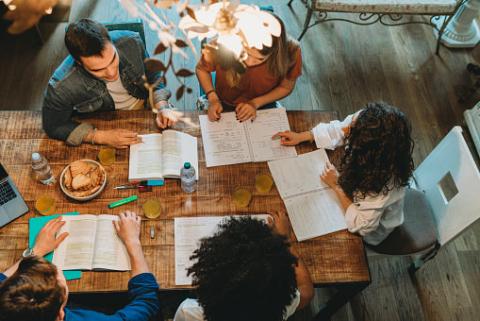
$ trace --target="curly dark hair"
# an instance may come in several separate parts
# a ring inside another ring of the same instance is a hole
[[[199,303],[203,307],[205,319],[209,321],[281,321],[286,307],[291,303],[295,295],[297,286],[294,267],[297,263],[297,258],[290,253],[289,248],[290,244],[286,238],[275,233],[263,222],[249,217],[231,219],[222,223],[217,233],[211,237],[202,239],[200,247],[194,253],[191,259],[197,261],[187,272],[193,276],[193,284],[196,288]]]
[[[376,196],[382,193],[386,195],[392,189],[407,186],[414,168],[412,156],[414,143],[411,137],[411,126],[404,113],[394,107],[382,102],[368,103],[355,120],[346,139],[346,146],[339,170],[340,175],[338,181],[344,192],[352,199],[356,196],[363,198],[368,195]]]

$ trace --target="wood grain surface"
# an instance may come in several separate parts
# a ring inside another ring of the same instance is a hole
[[[41,129],[41,116],[40,112],[6,111],[0,113],[0,161],[10,174],[31,210],[36,198],[43,194],[54,195],[58,214],[76,210],[83,214],[117,214],[127,209],[142,214],[142,205],[148,198],[158,198],[162,205],[162,215],[156,220],[145,219],[142,223],[142,243],[147,260],[162,289],[175,289],[173,218],[178,217],[216,215],[263,213],[272,210],[285,208],[275,187],[267,194],[259,195],[254,188],[255,174],[269,172],[266,162],[243,164],[210,168],[205,168],[205,160],[197,112],[185,112],[182,121],[174,128],[198,137],[199,167],[200,178],[198,182],[197,191],[192,194],[186,194],[181,191],[179,180],[167,179],[164,187],[154,187],[152,192],[139,193],[135,190],[116,191],[113,187],[127,182],[128,170],[128,150],[117,150],[115,164],[106,168],[108,175],[107,186],[97,199],[84,203],[71,201],[62,194],[58,185],[45,186],[33,180],[30,165],[31,152],[38,151],[47,157],[56,176],[70,162],[83,158],[96,159],[100,147],[86,144],[79,147],[70,147],[59,141],[48,139]],[[315,284],[319,286],[342,283],[370,282],[369,271],[361,238],[344,231],[294,244],[307,265]],[[31,212],[0,229],[0,270],[6,268],[19,258],[27,245],[28,231],[28,219],[38,214]],[[136,111],[100,114],[97,119],[84,119],[101,129],[124,128],[136,131],[140,134],[158,132],[151,111]],[[130,276],[129,272],[84,272],[81,280],[69,281],[69,287],[72,292],[125,290]],[[296,112],[288,112],[291,129],[297,131],[306,130],[321,121],[328,121],[337,117],[335,112]],[[231,200],[231,193],[237,186],[243,186],[252,191],[253,199],[247,208],[237,208]],[[107,208],[108,203],[134,194],[139,196],[139,201],[111,210]],[[300,154],[315,149],[314,144],[305,144],[296,148]],[[155,239],[150,238],[151,225],[156,229]],[[336,156],[334,152],[331,156],[335,161]]]

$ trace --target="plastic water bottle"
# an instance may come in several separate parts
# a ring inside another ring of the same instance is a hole
[[[195,168],[191,166],[190,162],[185,162],[183,168],[182,168],[180,173],[181,185],[182,190],[187,193],[191,193],[195,191],[196,189],[196,181]]]
[[[41,155],[41,154],[37,152],[33,152],[31,158],[32,156],[32,168],[34,172],[37,179],[38,180],[42,183],[46,185],[50,185],[55,183],[56,181],[51,169],[51,168],[46,158]]]

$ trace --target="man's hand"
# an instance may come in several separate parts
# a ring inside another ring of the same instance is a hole
[[[223,110],[222,104],[221,103],[219,99],[215,100],[209,101],[208,113],[208,117],[210,121],[217,121],[221,118],[221,114]]]
[[[107,145],[111,146],[115,148],[122,149],[134,144],[141,143],[141,139],[137,133],[129,130],[121,129],[115,129],[113,130],[98,130],[95,134],[94,141],[98,144]]]
[[[251,119],[253,121],[256,117],[257,108],[251,103],[249,102],[245,102],[247,103],[240,103],[236,106],[235,110],[237,117],[237,119],[241,122]]]
[[[134,212],[126,211],[119,214],[119,221],[113,221],[116,230],[119,237],[123,242],[129,251],[132,246],[140,245],[140,228],[141,218]]]
[[[68,236],[67,232],[62,233],[61,235],[57,236],[57,234],[62,227],[66,223],[62,219],[62,217],[59,217],[49,221],[41,230],[37,236],[33,249],[33,253],[38,256],[43,256],[51,252],[58,247],[63,240]]]
[[[287,146],[294,146],[306,141],[313,141],[313,137],[310,131],[299,133],[291,131],[282,131],[284,132],[279,132],[275,134],[272,138],[273,139],[280,137],[281,141],[281,144]]]
[[[181,113],[180,112],[168,109],[162,109],[157,113],[156,122],[157,126],[162,129],[173,126],[179,119],[181,115]]]
[[[288,239],[290,239],[291,232],[291,228],[289,220],[287,214],[282,210],[278,211],[274,211],[267,213],[272,217],[268,219],[268,223],[272,230],[278,234],[284,236]]]
[[[321,175],[321,180],[323,180],[330,188],[334,189],[337,187],[338,183],[338,172],[335,167],[334,165],[327,161],[327,162],[323,171]]]

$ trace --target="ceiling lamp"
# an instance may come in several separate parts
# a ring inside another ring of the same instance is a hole
[[[189,38],[196,38],[203,39],[216,37],[217,44],[221,44],[233,52],[236,58],[240,60],[244,59],[244,47],[256,48],[260,50],[265,46],[269,48],[272,44],[272,36],[279,37],[281,33],[281,27],[279,21],[271,14],[262,10],[257,6],[224,1],[211,4],[206,4],[200,5],[198,9],[190,12],[181,19],[178,27],[184,30]]]

